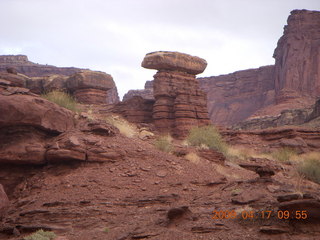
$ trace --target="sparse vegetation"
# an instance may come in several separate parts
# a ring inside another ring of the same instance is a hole
[[[200,162],[200,158],[196,153],[193,152],[189,153],[184,157],[191,162],[196,164]]]
[[[74,112],[78,112],[79,110],[77,107],[77,103],[75,99],[70,95],[67,93],[61,91],[55,90],[50,92],[40,95],[44,98],[59,105],[60,106],[70,110]]]
[[[138,133],[138,131],[135,125],[131,123],[128,122],[128,121],[121,117],[116,115],[111,115],[104,119],[108,122],[108,123],[119,129],[120,133],[127,137],[131,138],[137,135]]]
[[[278,150],[277,150],[271,154],[274,159],[284,163],[287,163],[291,161],[289,160],[297,155],[297,154],[295,150],[290,148],[282,148]]]
[[[25,240],[54,240],[52,239],[56,238],[56,234],[50,231],[45,231],[41,229],[32,234],[28,236],[23,238]]]
[[[304,156],[303,155],[303,159],[298,166],[298,173],[305,177],[306,178],[319,184],[320,184],[320,153],[311,153]]]
[[[158,149],[165,152],[171,152],[173,148],[172,145],[172,137],[169,135],[163,135],[165,136],[161,136],[156,139],[154,143],[154,146]]]
[[[190,144],[194,146],[201,147],[207,146],[209,149],[213,149],[218,151],[226,155],[227,153],[227,146],[225,142],[223,140],[221,136],[214,126],[205,126],[203,127],[196,127],[191,129],[189,134],[187,138],[187,140]]]

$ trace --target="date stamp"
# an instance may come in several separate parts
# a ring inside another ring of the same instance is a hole
[[[238,212],[234,210],[213,210],[211,218],[215,220],[220,219],[239,219],[246,220],[261,219],[261,220],[265,219],[265,220],[273,218],[279,220],[287,220],[289,219],[304,220],[308,218],[308,214],[306,210],[299,210],[293,211],[283,210],[285,211],[279,210],[275,211],[271,210],[250,211],[244,210],[240,212]]]

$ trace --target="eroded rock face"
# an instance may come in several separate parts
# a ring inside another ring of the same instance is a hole
[[[207,93],[209,113],[211,119],[215,124],[224,125],[232,125],[248,119],[249,117],[276,116],[280,114],[283,110],[291,109],[306,108],[310,107],[314,102],[316,97],[320,95],[320,66],[319,62],[320,56],[319,43],[320,35],[320,12],[316,11],[298,10],[293,10],[288,19],[288,25],[285,27],[283,36],[280,39],[274,53],[275,65],[240,71],[230,74],[200,79],[201,88]]]
[[[230,74],[213,77],[199,78],[200,85],[201,89],[207,93],[209,117],[214,124],[225,125],[231,125],[244,120],[263,107],[274,103],[274,66],[265,66],[257,69],[252,69],[234,72]]]
[[[320,35],[320,12],[303,10],[293,10],[288,19],[288,25],[285,26],[283,35],[278,42],[277,47],[274,52],[275,64],[275,89],[277,102],[282,102],[301,96],[309,96],[316,97],[320,95]]]
[[[54,136],[73,128],[74,126],[73,114],[72,112],[42,98],[30,93],[28,89],[13,87],[7,87],[3,88],[0,88],[0,109],[1,113],[0,124],[0,142],[4,144],[0,144],[0,163],[14,163],[23,164],[27,163],[34,164],[45,164],[46,141]]]
[[[119,103],[114,106],[111,111],[113,113],[119,114],[126,118],[129,121],[133,123],[149,123],[153,122],[152,115],[154,100],[151,100],[145,99],[139,96],[134,96],[130,98],[129,99]]]
[[[168,132],[177,137],[183,137],[187,135],[190,129],[195,126],[205,125],[209,123],[208,114],[206,104],[206,95],[200,89],[195,74],[202,72],[206,66],[205,60],[185,54],[165,52],[154,52],[156,53],[147,54],[142,64],[143,67],[160,70],[154,75],[154,80],[153,84],[155,103],[153,107],[153,117],[155,125],[161,132]]]
[[[205,69],[208,63],[204,59],[186,54],[177,52],[159,51],[157,52],[148,53],[145,57],[142,63],[142,67],[150,69],[161,70],[182,71],[194,75],[202,73]]]

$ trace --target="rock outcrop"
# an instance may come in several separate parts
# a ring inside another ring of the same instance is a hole
[[[134,96],[130,98],[115,105],[110,112],[121,115],[125,118],[130,122],[135,123],[150,123],[153,121],[152,116],[153,106],[155,101],[151,99],[145,99],[140,96]]]
[[[123,101],[129,100],[129,99],[133,97],[138,96],[142,97],[144,99],[152,100],[154,99],[153,92],[153,81],[146,81],[144,88],[145,89],[133,90],[129,90],[123,97]]]
[[[60,90],[74,93],[75,97],[82,103],[91,104],[114,104],[119,102],[119,98],[116,86],[112,78],[109,74],[77,68],[61,68],[53,66],[36,64],[28,60],[27,56],[23,55],[4,55],[0,57],[0,80],[3,74],[6,74],[12,78],[15,78],[21,87],[26,87],[36,94],[40,94],[54,90]]]
[[[2,143],[0,146],[0,163],[33,164],[41,164],[45,163],[46,141],[54,136],[73,128],[74,125],[72,112],[42,98],[30,93],[28,89],[13,87],[0,87],[0,109],[1,113],[0,124],[0,142]]]
[[[290,101],[290,99],[294,98],[307,96],[316,97],[320,95],[320,27],[320,12],[303,10],[293,10],[288,19],[288,24],[284,28],[284,33],[278,42],[277,47],[274,52],[275,64],[275,84],[276,98],[277,102]]]
[[[49,162],[50,163],[76,161],[114,161],[122,158],[124,154],[122,150],[122,146],[115,147],[111,150],[109,146],[109,137],[115,136],[119,131],[114,127],[102,121],[92,120],[88,121],[86,118],[75,119],[72,112],[34,94],[28,89],[19,87],[7,86],[0,86],[0,110],[1,114],[0,123],[0,164],[29,165],[43,165]]]
[[[89,104],[101,104],[106,103],[108,96],[108,91],[114,88],[115,84],[111,76],[111,75],[102,72],[86,71],[80,71],[82,72],[76,73],[67,79],[66,84],[67,89],[72,93],[79,102]]]
[[[232,130],[221,130],[221,133],[226,141],[231,145],[235,146],[240,145],[249,149],[257,150],[261,152],[271,152],[277,149],[286,148],[295,149],[298,153],[302,153],[306,152],[315,151],[320,148],[320,130],[316,130],[311,128],[297,127],[291,126],[285,127],[273,128],[269,129],[259,130],[236,131]]]
[[[154,123],[157,129],[163,132],[169,132],[176,137],[185,137],[191,127],[208,124],[209,122],[206,104],[206,94],[200,90],[195,74],[203,72],[207,64],[205,60],[198,57],[194,57],[186,54],[175,52],[154,52],[146,55],[146,56],[142,63],[142,67],[159,70],[154,76],[154,80],[153,84],[155,103],[153,107],[153,117]]]

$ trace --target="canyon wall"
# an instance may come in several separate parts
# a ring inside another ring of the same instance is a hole
[[[320,97],[320,12],[303,10],[294,10],[288,18],[288,24],[284,28],[284,34],[279,40],[276,48],[274,52],[275,64],[275,87],[277,104],[294,98],[303,96]]]
[[[297,108],[304,109],[310,107],[320,95],[320,12],[316,11],[298,10],[294,10],[288,18],[288,24],[284,28],[284,34],[279,40],[276,48],[274,52],[275,65],[246,70],[224,75],[199,79],[201,88],[207,93],[208,99],[208,108],[210,117],[213,123],[224,125],[232,125],[245,120],[251,117],[272,116],[278,115],[284,110]]]
[[[274,103],[274,66],[265,66],[257,69],[252,69],[234,72],[230,74],[210,77],[203,78],[199,78],[200,85],[201,89],[207,93],[208,110],[210,118],[214,124],[223,125],[231,125],[244,120],[263,107]]]

